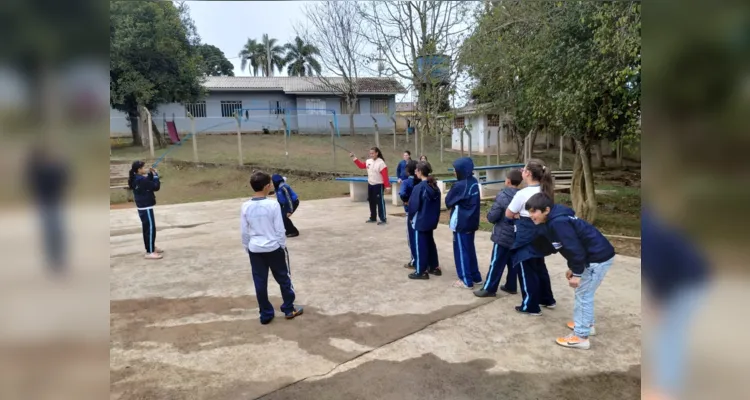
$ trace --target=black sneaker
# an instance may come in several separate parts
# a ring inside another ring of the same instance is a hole
[[[548,305],[544,304],[540,304],[540,306],[550,309],[552,309],[556,308],[556,303],[553,303]]]
[[[409,280],[410,279],[421,280],[425,280],[429,279],[429,274],[427,273],[418,274],[415,272],[408,275]]]
[[[266,325],[270,323],[275,318],[273,317],[270,318],[266,320],[261,319],[260,322],[262,325]]]
[[[501,289],[500,290],[513,295],[517,294],[517,291],[511,291],[506,288],[505,285],[501,285],[499,289]]]
[[[285,318],[288,319],[292,319],[303,314],[303,309],[301,306],[290,313],[285,314]]]
[[[404,268],[411,269],[415,269],[415,266],[414,265],[410,263],[407,263],[403,265]]]
[[[368,223],[375,223],[378,221],[371,219],[369,219],[364,222]]]
[[[299,235],[299,233],[294,233],[292,234],[287,234],[286,237],[289,238],[298,237]]]
[[[376,225],[384,225],[388,223],[385,221],[380,221],[376,223],[378,224]]]
[[[439,268],[437,268],[431,271],[428,271],[428,273],[436,276],[442,276],[442,270]]]
[[[475,296],[483,298],[486,297],[496,297],[496,293],[492,293],[482,289],[478,290],[473,292]]]
[[[537,312],[534,312],[524,311],[521,306],[516,306],[515,309],[518,313],[534,316],[540,316],[542,315],[541,311]]]

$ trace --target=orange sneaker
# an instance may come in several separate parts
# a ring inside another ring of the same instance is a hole
[[[588,338],[586,339],[580,338],[572,334],[565,337],[560,337],[556,339],[556,343],[564,347],[580,349],[586,349],[586,350],[590,348],[590,342]]]
[[[595,326],[592,325],[590,328],[589,336],[595,336],[596,334],[596,330]],[[568,322],[566,326],[570,329],[573,330],[574,330],[575,326],[574,322],[570,321],[572,322]]]

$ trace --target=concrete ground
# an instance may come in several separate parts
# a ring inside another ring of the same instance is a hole
[[[520,316],[512,308],[520,303],[520,295],[478,299],[468,290],[450,287],[455,278],[450,229],[442,224],[435,233],[444,275],[424,281],[411,281],[402,265],[408,258],[404,218],[391,217],[387,226],[363,224],[368,215],[367,205],[343,199],[304,201],[293,218],[302,235],[288,242],[297,303],[305,307],[305,315],[290,321],[278,318],[266,326],[260,325],[248,259],[240,243],[239,222],[240,199],[156,207],[157,244],[166,251],[163,261],[144,260],[140,222],[134,208],[110,212],[110,399],[498,399],[627,399],[640,397],[641,331],[640,259],[619,256],[597,294],[597,333],[588,352],[557,347],[553,338],[569,332],[564,324],[572,318],[573,294],[564,277],[566,263],[559,255],[546,259],[559,307],[539,317]],[[477,232],[476,245],[483,277],[487,272],[491,247],[488,232]],[[281,302],[277,284],[270,282],[269,291],[277,309]]]

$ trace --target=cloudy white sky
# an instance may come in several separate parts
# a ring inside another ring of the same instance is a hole
[[[290,41],[295,37],[295,28],[304,28],[306,19],[303,10],[305,4],[315,2],[305,1],[189,1],[190,13],[195,23],[202,42],[216,46],[223,51],[225,55],[234,65],[234,72],[236,76],[248,76],[252,74],[240,69],[240,59],[237,55],[249,38],[260,39],[265,32],[283,44]],[[410,94],[397,97],[397,101],[411,101]]]

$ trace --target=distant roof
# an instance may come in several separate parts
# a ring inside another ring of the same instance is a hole
[[[322,84],[318,78],[312,77],[250,77],[208,76],[203,86],[210,90],[265,91],[282,91],[288,94],[302,93],[307,94],[330,94],[334,92]],[[390,78],[364,77],[359,79],[359,94],[389,94],[406,93],[405,89],[397,80]],[[327,77],[332,84],[342,84],[345,79],[337,77]]]
[[[461,116],[481,114],[494,113],[499,113],[491,108],[491,103],[476,104],[472,102],[468,102],[465,106],[460,108],[454,109],[455,115]]]

